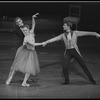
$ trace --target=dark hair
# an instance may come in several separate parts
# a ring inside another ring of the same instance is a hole
[[[72,23],[70,22],[63,22],[66,23],[68,26],[72,27]]]
[[[70,17],[65,17],[63,20],[63,25],[65,22],[68,26],[72,27],[73,24],[72,23],[69,18]]]

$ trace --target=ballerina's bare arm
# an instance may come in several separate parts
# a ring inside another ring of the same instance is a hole
[[[44,44],[42,43],[34,43],[34,41],[25,41],[24,40],[23,45],[28,44],[32,45],[33,46],[39,46]]]
[[[41,43],[35,43],[31,41],[28,41],[30,42],[26,42],[33,46],[39,46],[44,44]]]
[[[37,13],[33,15],[32,18],[32,27],[30,31],[32,32],[30,33],[34,33],[35,26],[36,22],[35,24],[35,18],[38,17],[36,16],[40,14],[38,13]]]
[[[33,16],[32,17],[32,28],[31,31],[30,29],[31,33],[34,33],[35,25],[35,20]]]

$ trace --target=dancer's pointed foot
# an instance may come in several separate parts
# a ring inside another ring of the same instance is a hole
[[[30,86],[30,84],[24,83],[22,83],[22,86]]]
[[[6,85],[9,85],[10,84],[10,80],[9,79],[6,81]]]

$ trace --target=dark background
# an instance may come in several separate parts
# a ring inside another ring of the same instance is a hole
[[[90,1],[88,2],[85,1],[81,2],[83,1],[77,2],[79,1],[75,2],[76,1],[70,2],[66,2],[68,1],[64,2],[65,1],[60,2],[59,1],[57,2],[45,2],[47,1],[43,2],[44,1],[38,2],[30,2],[26,1],[20,2],[16,1],[18,2],[11,2],[7,1],[9,2],[0,2],[0,14],[1,18],[3,16],[14,17],[18,16],[22,17],[31,16],[36,13],[39,12],[40,14],[40,16],[38,17],[43,18],[41,17],[45,18],[49,18],[48,19],[52,17],[60,18],[64,19],[63,18],[69,15],[69,5],[71,4],[76,5],[80,5],[81,7],[81,23],[84,24],[100,25],[99,20],[100,16],[99,11],[100,7],[100,3],[99,1],[97,2]]]
[[[63,26],[62,28],[63,22],[63,18],[69,16],[69,6],[73,4],[74,5],[78,5],[81,7],[80,20],[79,24],[78,25],[78,30],[85,31],[94,31],[100,33],[100,11],[99,13],[100,7],[100,2],[92,1],[55,1],[56,2],[50,1],[21,1],[23,2],[15,1],[11,1],[6,2],[0,2],[0,30],[1,28],[0,37],[3,39],[0,39],[0,44],[5,44],[5,41],[9,42],[9,44],[15,43],[14,45],[16,45],[15,40],[16,41],[19,39],[15,37],[17,36],[12,36],[15,34],[8,35],[8,34],[7,30],[6,33],[4,30],[10,29],[14,29],[14,18],[18,16],[22,18],[23,19],[25,23],[29,24],[31,28],[31,16],[36,13],[40,13],[40,14],[36,20],[36,26],[35,30],[36,36],[36,41],[38,42],[42,42],[46,40],[56,36],[62,33],[63,31]],[[99,47],[100,41],[100,40],[94,37],[88,36],[90,37],[83,37],[78,39],[78,45],[83,47],[94,46]],[[55,46],[60,45],[59,43],[57,44],[55,44]],[[7,18],[3,19],[3,17],[4,16]],[[13,39],[8,39],[8,38],[12,38]],[[2,30],[3,28],[3,32]]]
[[[24,17],[29,17],[38,12],[40,13],[39,18],[56,18],[60,19],[60,18],[62,19],[67,16],[69,15],[69,8],[70,4],[76,5],[80,5],[81,7],[81,19],[80,23],[84,26],[85,24],[90,25],[100,25],[99,20],[100,16],[99,12],[100,6],[100,2],[98,1],[99,2],[88,1],[90,2],[82,1],[79,2],[78,0],[77,2],[75,1],[71,2],[69,1],[63,2],[65,1],[59,2],[59,1],[54,2],[50,1],[52,2],[48,2],[44,1],[46,2],[40,1],[42,2],[35,2],[37,1],[33,2],[32,1],[30,2],[26,1],[20,2],[16,1],[15,3],[14,1],[10,2],[9,1],[7,2],[0,2],[0,14],[1,18],[3,16],[8,16],[8,18],[12,18],[17,16]]]

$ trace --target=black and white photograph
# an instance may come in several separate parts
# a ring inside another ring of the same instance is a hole
[[[100,11],[99,13],[100,7],[100,1],[0,1],[0,99],[59,99],[96,99],[100,98]]]

